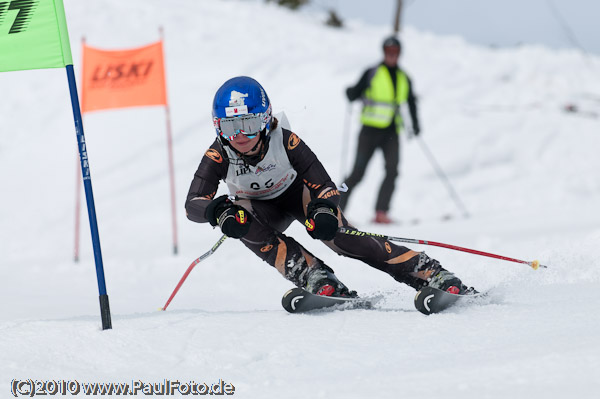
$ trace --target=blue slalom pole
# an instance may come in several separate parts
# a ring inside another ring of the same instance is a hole
[[[103,330],[112,329],[109,301],[106,289],[102,257],[96,215],[92,187],[89,162],[88,158],[81,114],[74,72],[73,65],[66,65],[67,75],[74,118],[77,142],[79,151],[83,182],[87,205],[96,269],[98,285],[102,325]]]

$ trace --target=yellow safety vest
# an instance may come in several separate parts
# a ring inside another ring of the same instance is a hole
[[[394,117],[398,133],[402,126],[402,120],[399,110],[399,105],[407,101],[409,92],[409,85],[407,77],[404,72],[398,69],[397,73],[395,97],[394,92],[393,82],[388,69],[385,65],[380,65],[377,69],[366,90],[363,99],[363,108],[360,122],[364,125],[379,128],[387,128],[392,122]]]

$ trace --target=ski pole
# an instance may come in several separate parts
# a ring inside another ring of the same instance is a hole
[[[394,242],[410,243],[435,246],[479,255],[513,262],[525,264],[536,270],[539,268],[547,268],[547,266],[543,265],[537,260],[531,261],[531,262],[485,252],[466,248],[453,245],[423,240],[403,238],[389,236],[385,235],[366,232],[344,227],[341,227],[338,231],[344,234],[359,236],[368,236]]]
[[[164,307],[158,309],[164,311],[165,311],[176,294],[190,273],[196,265],[214,253],[220,245],[224,242],[227,237],[226,235],[222,235],[220,239],[215,243],[211,249],[202,255],[192,262],[182,277],[174,290],[164,306]]]
[[[443,181],[456,205],[461,209],[465,218],[469,218],[469,214],[466,208],[458,196],[456,192],[450,183],[450,182],[431,152],[425,143],[421,136],[417,136],[418,141],[423,151],[435,170],[439,178]]]
[[[348,102],[344,123],[343,127],[342,138],[342,147],[341,145],[342,150],[341,159],[340,174],[339,178],[344,180],[346,171],[346,164],[345,162],[348,155],[348,151],[349,133],[351,125],[352,111],[352,103]]]

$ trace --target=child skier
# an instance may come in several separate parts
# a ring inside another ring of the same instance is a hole
[[[310,149],[288,126],[284,114],[273,115],[270,101],[263,87],[251,77],[240,76],[228,80],[216,92],[213,103],[213,121],[217,137],[203,157],[191,183],[185,206],[189,220],[200,223],[209,222],[213,227],[218,225],[225,235],[240,239],[244,245],[295,285],[317,295],[355,297],[357,292],[350,290],[338,279],[333,270],[291,237],[283,233],[295,219],[305,225],[308,234],[314,239],[320,240],[338,254],[359,260],[418,290],[427,285],[453,293],[465,293],[471,289],[462,284],[461,280],[423,252],[417,252],[374,237],[349,235],[338,231],[342,227],[351,227],[338,206],[340,193],[321,163]],[[226,181],[230,195],[215,197],[220,180]]]

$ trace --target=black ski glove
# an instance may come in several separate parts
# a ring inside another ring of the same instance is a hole
[[[337,206],[329,200],[323,199],[314,199],[308,204],[307,211],[307,218],[305,222],[305,226],[308,233],[312,238],[322,240],[332,240],[335,236],[338,229]]]
[[[219,226],[222,232],[229,237],[234,238],[242,238],[248,233],[252,221],[249,213],[243,208],[232,203],[229,199],[227,195],[223,195],[211,201],[211,202],[207,207],[205,213],[206,218],[212,226]]]
[[[352,94],[353,94],[352,92],[352,88],[347,88],[346,91],[346,96],[349,101],[353,101]]]

